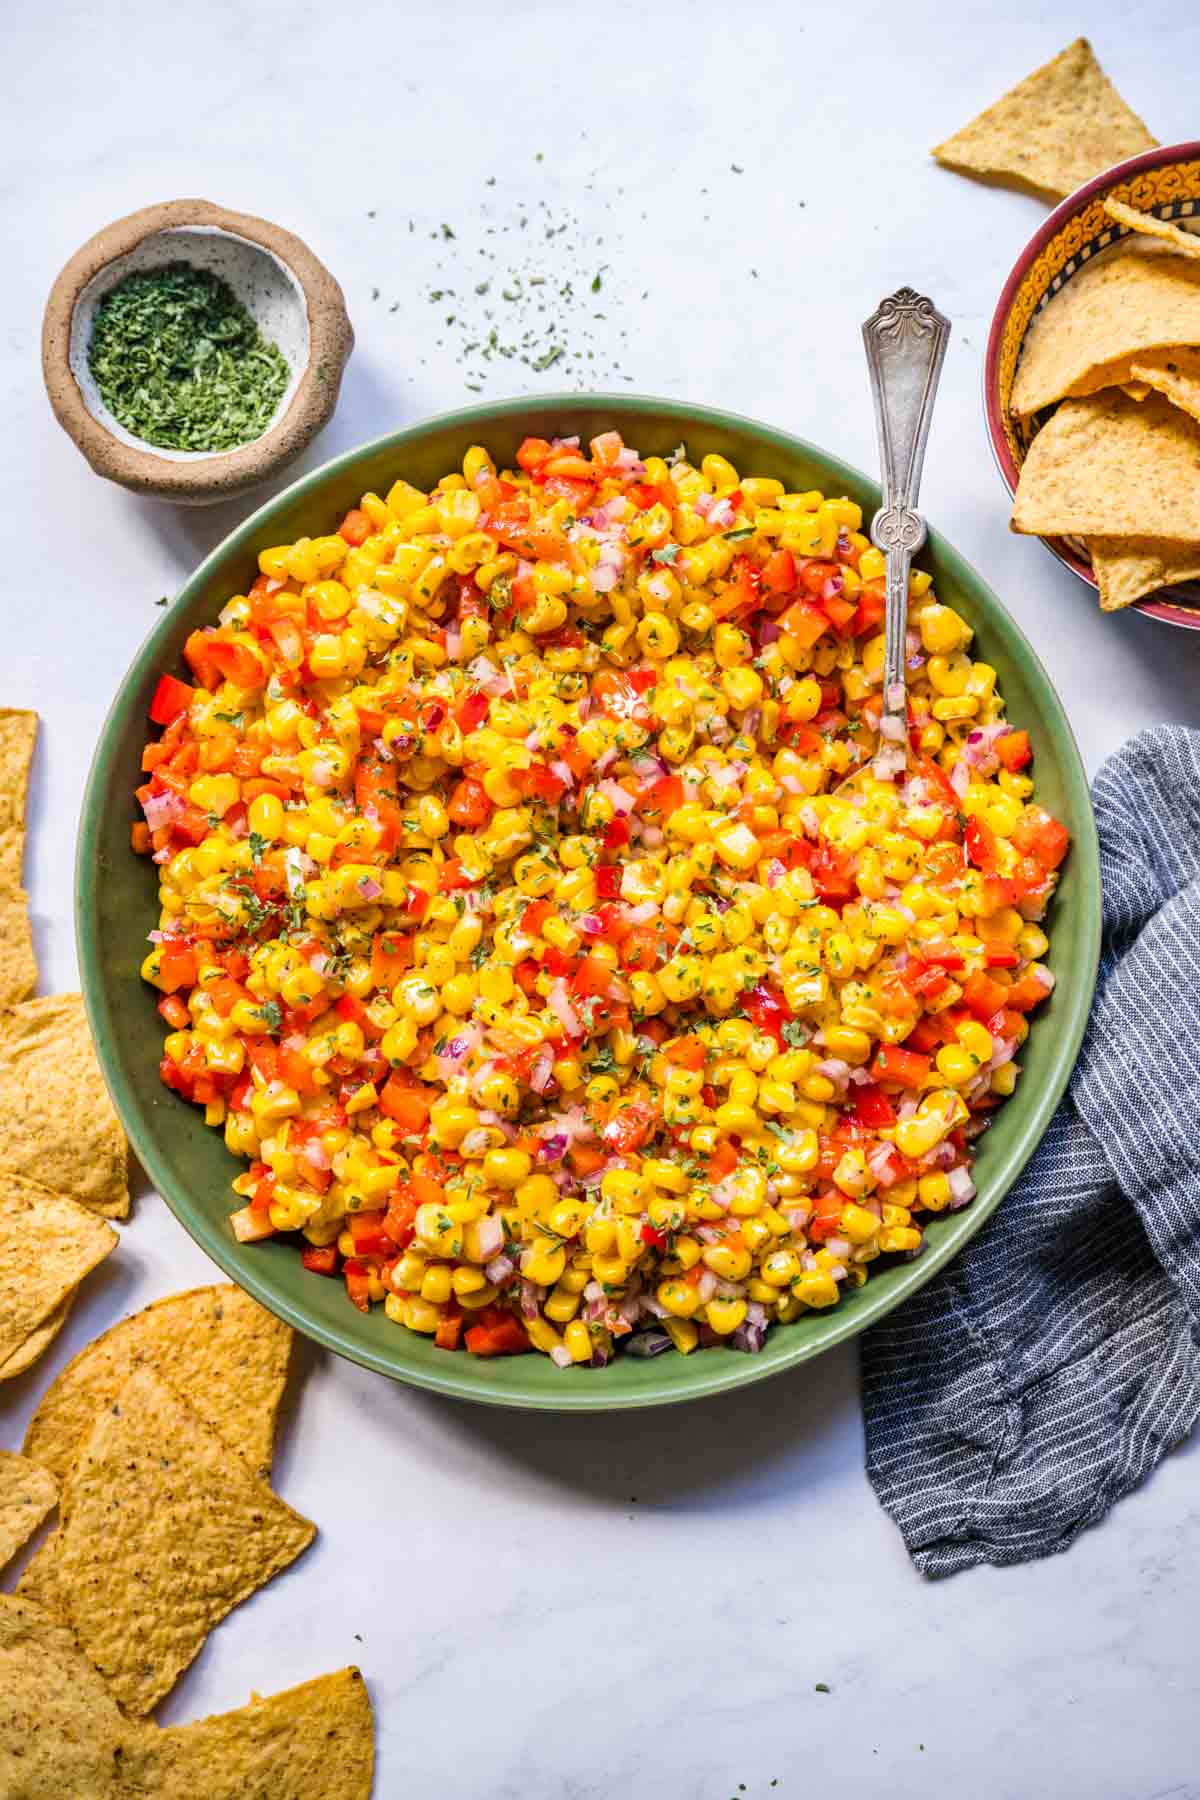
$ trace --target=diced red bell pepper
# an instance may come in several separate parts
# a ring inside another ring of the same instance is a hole
[[[485,826],[492,814],[493,805],[481,782],[471,777],[466,777],[458,783],[451,796],[447,810],[450,820],[456,825],[473,830]]]
[[[609,1151],[619,1155],[626,1155],[642,1146],[652,1134],[658,1122],[658,1110],[645,1101],[632,1101],[619,1107],[603,1128],[601,1135]]]
[[[849,858],[822,841],[810,866],[815,890],[822,901],[838,909],[855,896],[857,890],[854,872]]]
[[[878,1085],[868,1083],[855,1086],[848,1095],[850,1116],[859,1126],[874,1130],[884,1129],[896,1124],[896,1113],[890,1101]]]
[[[510,779],[523,797],[542,801],[547,804],[553,804],[561,799],[566,790],[567,782],[544,764],[534,763],[527,769],[509,771]]]
[[[493,1324],[478,1324],[466,1330],[465,1339],[467,1350],[478,1356],[518,1354],[529,1349],[528,1336],[522,1324],[512,1315],[505,1315],[501,1320]]]
[[[483,692],[473,692],[465,697],[455,709],[454,718],[464,735],[476,731],[487,717],[490,706],[490,697]]]
[[[170,724],[187,710],[195,693],[195,689],[171,675],[165,673],[157,684],[149,709],[149,716],[152,722],[165,726]]]
[[[743,1008],[757,1029],[774,1037],[781,1045],[784,1041],[784,1027],[794,1016],[782,995],[761,981],[743,997]]]
[[[980,971],[969,977],[963,984],[963,1002],[973,1017],[981,1022],[986,1022],[987,1018],[1006,1005],[1010,989]]]
[[[161,948],[159,959],[159,971],[158,984],[165,994],[172,994],[181,988],[190,988],[196,983],[198,970],[195,951],[190,947],[166,943]]]
[[[343,1272],[348,1297],[359,1310],[365,1313],[370,1311],[370,1271],[367,1265],[356,1258],[347,1258],[344,1265]]]
[[[1011,835],[1013,846],[1023,855],[1033,856],[1046,872],[1056,870],[1063,861],[1070,844],[1069,834],[1062,824],[1042,808],[1030,805],[1021,816]]]
[[[460,1347],[464,1324],[464,1319],[461,1311],[453,1314],[444,1314],[439,1320],[435,1332],[434,1341],[436,1348],[453,1351]]]
[[[1019,771],[1031,762],[1033,754],[1028,732],[1023,730],[1010,730],[996,740],[994,746],[995,752],[1002,765],[1011,772]]]
[[[964,842],[968,858],[977,868],[986,873],[992,873],[996,867],[996,840],[994,832],[980,817],[976,816],[968,819],[964,834]]]
[[[533,474],[545,464],[553,453],[551,443],[545,439],[534,437],[526,437],[518,448],[516,455],[517,465]]]
[[[777,549],[768,558],[762,569],[762,586],[769,595],[780,596],[794,592],[797,583],[795,559],[791,552],[785,549]]]
[[[1004,1003],[1007,1009],[1022,1014],[1032,1010],[1048,997],[1051,990],[1044,987],[1032,973],[1027,972],[1016,982],[1006,989]]]
[[[904,1088],[920,1087],[928,1074],[931,1066],[931,1057],[912,1050],[895,1045],[881,1045],[869,1070],[876,1082],[892,1084]]]
[[[384,1116],[390,1118],[404,1136],[415,1136],[423,1133],[428,1123],[430,1110],[429,1104],[421,1091],[392,1074],[380,1093],[378,1105]]]
[[[302,1266],[310,1272],[325,1276],[336,1276],[339,1269],[339,1253],[335,1243],[325,1247],[306,1246],[301,1255]]]

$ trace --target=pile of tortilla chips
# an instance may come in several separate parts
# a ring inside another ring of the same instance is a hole
[[[37,978],[26,894],[21,886],[28,778],[37,731],[36,713],[0,708],[0,1382],[20,1374],[42,1355],[63,1325],[82,1279],[116,1246],[116,1234],[102,1219],[126,1217],[129,1209],[125,1140],[99,1071],[79,994],[32,998]]]
[[[0,1562],[28,1537],[59,1500],[58,1526],[27,1565],[14,1594],[0,1600],[0,1793],[35,1800],[63,1795],[222,1800],[366,1800],[372,1785],[374,1723],[360,1672],[346,1669],[216,1718],[162,1731],[147,1718],[228,1612],[297,1558],[314,1536],[314,1527],[280,1500],[269,1485],[276,1419],[287,1376],[293,1333],[235,1286],[219,1285],[172,1296],[119,1323],[75,1358],[49,1388],[28,1427],[23,1455],[0,1458]]]
[[[1110,198],[1104,206],[1123,237],[1080,267],[1034,317],[1023,344],[1011,400],[1013,415],[1026,422],[1044,417],[1021,470],[1011,525],[1019,532],[1073,538],[1090,556],[1103,610],[1117,610],[1165,586],[1200,579],[1200,234]],[[1069,195],[1085,180],[1157,143],[1108,80],[1082,37],[933,152],[942,163],[961,172],[1018,184],[1055,200]]]
[[[1021,419],[1032,420],[1052,409],[1033,439],[1020,474],[1012,521],[1015,531],[1080,539],[1091,558],[1104,611],[1117,610],[1165,586],[1200,578],[1200,237],[1116,202],[1106,202],[1107,211],[1130,234],[1084,265],[1037,314],[1027,333],[1013,388],[1012,410]]]
[[[351,1666],[228,1713],[165,1729],[128,1718],[77,1646],[70,1630],[31,1600],[0,1595],[0,1792],[9,1800],[244,1800],[370,1800],[374,1763],[372,1707],[360,1671]]]

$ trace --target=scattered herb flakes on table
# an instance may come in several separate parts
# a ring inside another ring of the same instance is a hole
[[[470,227],[445,221],[428,228],[427,239],[436,247],[419,291],[442,316],[437,348],[454,348],[468,391],[481,392],[510,365],[509,386],[517,369],[583,388],[608,380],[633,381],[620,364],[629,333],[627,325],[613,323],[610,289],[619,288],[612,271],[616,240],[586,229],[574,212],[541,196],[529,202],[496,197],[494,176],[485,183],[490,196],[480,201]],[[420,234],[410,218],[408,231],[419,240],[405,276],[420,262]],[[400,299],[389,302],[389,313],[401,310]],[[622,318],[630,310],[622,299]]]
[[[234,450],[261,436],[273,418],[289,382],[289,367],[277,345],[265,339],[252,316],[222,278],[183,262],[127,276],[97,306],[88,354],[88,368],[110,413],[135,437],[152,446],[184,451],[218,453]]]

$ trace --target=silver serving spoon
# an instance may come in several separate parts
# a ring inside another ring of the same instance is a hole
[[[906,646],[908,589],[911,558],[926,540],[926,524],[916,509],[928,432],[951,326],[928,299],[905,287],[883,300],[862,328],[876,415],[883,503],[871,522],[871,539],[886,556],[885,664],[879,748],[871,766],[877,778],[890,779],[905,772],[909,755],[906,701]]]

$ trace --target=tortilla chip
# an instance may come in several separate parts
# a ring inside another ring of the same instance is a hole
[[[1135,381],[1162,394],[1174,405],[1200,421],[1200,348],[1176,347],[1131,360],[1131,374]]]
[[[19,888],[22,880],[28,778],[38,726],[38,715],[31,711],[0,708],[0,885]]]
[[[128,1791],[121,1783],[122,1750],[133,1732],[101,1679],[81,1653],[69,1630],[34,1604],[12,1595],[0,1595],[0,1793],[8,1800],[114,1800]]]
[[[366,1686],[359,1669],[350,1667],[264,1699],[257,1698],[241,1709],[181,1726],[143,1731],[132,1751],[131,1787],[162,1800],[309,1800],[370,1800],[374,1763],[373,1714]]]
[[[58,1485],[49,1471],[24,1456],[0,1450],[0,1569],[4,1566],[21,1546],[30,1538],[58,1502]]]
[[[1110,197],[1104,200],[1104,209],[1114,221],[1139,233],[1161,239],[1183,254],[1200,257],[1200,236],[1154,214],[1142,212]]]
[[[145,1365],[170,1382],[211,1430],[239,1455],[251,1472],[265,1477],[270,1474],[276,1417],[286,1381],[294,1333],[235,1285],[217,1284],[168,1297],[123,1320],[89,1345],[62,1371],[45,1394],[27,1429],[23,1451],[66,1481],[80,1441],[100,1409],[111,1402],[134,1369]]]
[[[1104,537],[1149,537],[1200,544],[1200,425],[1157,393],[1139,404],[1116,389],[1062,404],[1034,439],[1020,474],[1011,525],[1018,532],[1055,535],[1062,533]]]
[[[20,888],[0,886],[0,1010],[26,999],[35,991],[37,980],[37,969],[28,910],[28,897]]]
[[[97,1414],[64,1487],[55,1554],[54,1601],[117,1698],[133,1716],[149,1713],[198,1654],[209,1632],[237,1605],[293,1561],[313,1539],[315,1527],[283,1503],[151,1368],[135,1369],[116,1397]]]
[[[110,1253],[118,1239],[112,1228],[73,1200],[0,1172],[0,1362],[8,1359],[25,1345],[31,1334],[49,1318],[89,1272]]]
[[[98,1066],[79,993],[39,998],[19,1004],[0,1017],[0,1166],[73,1197],[105,1217],[125,1218],[129,1210],[125,1140]]]
[[[1126,359],[1172,346],[1200,344],[1200,262],[1152,247],[1121,246],[1083,266],[1033,319],[1025,338],[1013,386],[1011,411],[1023,418],[1068,395],[1080,395],[1120,381],[1113,369]]]
[[[1095,174],[1157,143],[1142,121],[1127,106],[1103,72],[1086,38],[1080,38],[1020,83],[931,153],[940,163],[959,172],[1010,181],[1056,200],[1066,196]]]
[[[1164,587],[1190,581],[1200,581],[1200,545],[1172,543],[1150,538],[1116,538],[1090,537],[1085,540],[1099,586],[1101,608],[1106,611],[1118,610]]]
[[[35,1364],[50,1346],[66,1322],[79,1290],[75,1288],[25,1340],[23,1344],[0,1364],[0,1381],[14,1379]]]
[[[44,1539],[25,1566],[14,1590],[21,1597],[35,1603],[56,1618],[61,1616],[62,1610],[57,1601],[56,1575],[59,1533],[57,1529]]]

